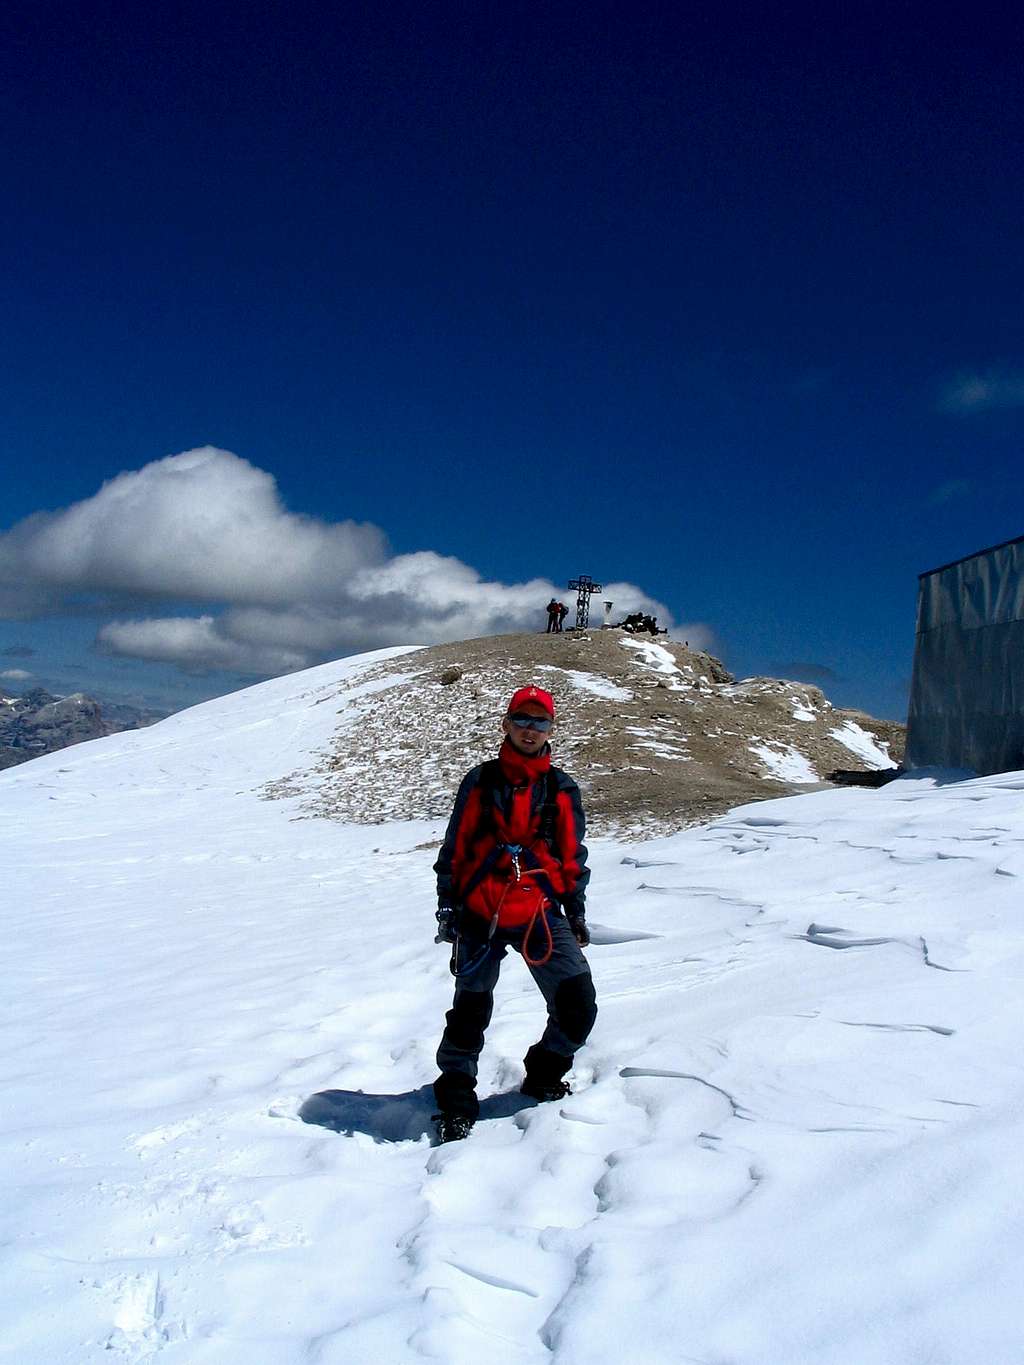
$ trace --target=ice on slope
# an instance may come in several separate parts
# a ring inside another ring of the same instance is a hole
[[[685,681],[685,675],[671,652],[655,642],[625,636],[621,641],[622,646],[634,652],[643,666],[662,677],[662,680],[668,679],[666,686],[672,691],[692,686],[692,682]],[[707,679],[700,679],[706,685]]]
[[[601,842],[593,849],[592,958],[601,1012],[568,1101],[534,1108],[517,1095],[521,1056],[542,1025],[542,1003],[518,960],[506,963],[480,1076],[488,1117],[466,1143],[435,1150],[428,1141],[433,1052],[451,989],[444,951],[432,945],[432,858],[440,822],[354,827],[294,817],[296,802],[260,800],[257,791],[324,746],[368,664],[354,659],[216,700],[155,727],[76,748],[0,774],[5,963],[0,1025],[5,1111],[0,1153],[6,1188],[0,1211],[5,1350],[22,1365],[154,1362],[158,1365],[350,1365],[354,1361],[601,1365],[633,1360],[751,1365],[983,1365],[1018,1359],[1022,1106],[1019,1054],[1024,774],[949,784],[901,779],[879,791],[832,791],[745,807],[708,827],[640,846]]]
[[[540,672],[556,673],[566,678],[572,686],[581,691],[606,699],[624,701],[632,701],[633,693],[600,675],[580,670],[567,669],[549,665],[541,665],[537,667]]]
[[[791,784],[811,784],[820,782],[820,778],[810,761],[792,745],[759,743],[749,745],[750,752],[759,758],[768,770],[768,776]]]
[[[886,748],[882,747],[876,739],[855,722],[848,720],[843,725],[832,730],[831,735],[871,768],[880,769],[895,767],[893,760]]]

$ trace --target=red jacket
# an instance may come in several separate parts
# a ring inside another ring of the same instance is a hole
[[[586,865],[585,820],[578,786],[567,774],[551,765],[550,748],[535,756],[521,755],[506,739],[495,764],[480,765],[469,772],[462,781],[435,868],[441,905],[461,905],[489,922],[496,917],[501,928],[520,928],[544,905],[560,904],[570,913],[583,912],[589,870]],[[550,836],[545,839],[541,824],[550,825]]]

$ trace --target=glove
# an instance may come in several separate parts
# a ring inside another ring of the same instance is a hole
[[[584,910],[576,911],[567,911],[567,918],[569,926],[578,944],[582,947],[588,946],[592,940],[586,922]]]
[[[436,917],[438,925],[438,931],[435,937],[435,943],[445,942],[454,944],[458,935],[458,912],[453,906],[441,905],[436,912]]]

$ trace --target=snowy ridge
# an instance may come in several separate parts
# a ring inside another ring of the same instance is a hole
[[[355,826],[301,815],[298,798],[267,801],[258,792],[316,755],[336,730],[339,694],[372,697],[378,666],[397,676],[416,667],[397,650],[312,670],[200,706],[149,729],[100,740],[0,774],[6,961],[0,1032],[5,1101],[0,1153],[7,1188],[0,1212],[5,1348],[20,1365],[286,1365],[358,1361],[617,1365],[624,1360],[725,1365],[991,1365],[1020,1355],[1014,1290],[1024,1269],[1017,1214],[1023,1114],[1019,1059],[1024,773],[960,782],[904,778],[876,792],[835,790],[747,805],[708,825],[643,844],[596,839],[591,910],[599,1022],[574,1071],[575,1093],[559,1105],[537,1106],[517,1095],[523,1053],[541,1029],[542,1003],[519,962],[507,961],[482,1066],[485,1118],[465,1144],[430,1146],[432,1056],[451,991],[445,953],[432,942],[434,820]]]

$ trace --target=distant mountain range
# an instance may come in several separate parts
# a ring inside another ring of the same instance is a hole
[[[17,696],[10,696],[0,693],[0,770],[80,742],[146,726],[162,718],[162,713],[138,708],[122,703],[103,703],[81,692],[58,698],[40,687]]]

